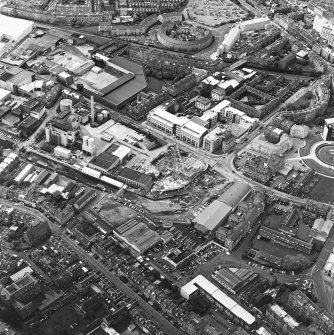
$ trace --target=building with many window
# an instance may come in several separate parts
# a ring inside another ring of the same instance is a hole
[[[276,243],[284,246],[288,248],[298,250],[308,254],[310,254],[314,243],[313,239],[312,237],[308,243],[308,241],[304,241],[296,237],[292,236],[287,233],[281,232],[265,226],[262,226],[259,231],[259,235],[260,235],[270,240],[272,243]]]
[[[331,119],[325,119],[325,123],[323,131],[322,136],[325,141],[334,141],[334,118],[329,118]]]
[[[227,295],[204,277],[201,275],[199,275],[193,279],[181,288],[181,296],[188,300],[192,295],[200,293],[205,296],[231,320],[236,323],[248,330],[254,328],[256,324],[256,320],[254,316],[247,311],[234,300]]]
[[[190,120],[190,121],[183,125],[180,129],[180,140],[196,148],[200,148],[202,145],[203,141],[203,137],[208,133],[208,129]]]
[[[209,109],[211,105],[211,103],[210,99],[200,96],[195,100],[195,106],[202,111],[205,111]]]
[[[271,306],[266,310],[266,318],[271,327],[271,328],[275,329],[275,331],[282,335],[299,335],[303,334],[299,326],[299,323],[294,320],[290,315],[279,306],[275,304]]]
[[[277,156],[273,155],[267,158],[260,156],[252,157],[248,159],[245,163],[244,171],[246,175],[252,178],[257,181],[259,181],[263,183],[267,183],[275,173],[283,167],[284,163],[283,159]]]
[[[288,305],[298,316],[311,319],[313,324],[316,326],[326,334],[329,334],[334,331],[334,319],[332,315],[324,310],[307,297],[304,293],[299,290],[290,292],[288,301]]]

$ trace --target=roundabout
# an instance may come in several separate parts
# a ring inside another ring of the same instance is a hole
[[[321,136],[317,136],[317,137],[309,139],[306,143],[304,147],[299,149],[299,155],[305,165],[319,174],[325,177],[334,178],[334,142],[324,141]]]
[[[317,158],[322,162],[328,165],[333,166],[334,166],[334,144],[323,144],[319,146],[318,147],[315,153],[316,153]]]

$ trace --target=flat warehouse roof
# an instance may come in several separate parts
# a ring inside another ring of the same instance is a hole
[[[25,20],[7,16],[5,15],[0,14],[0,36],[2,35],[6,35],[11,37],[15,39],[19,38],[21,34],[31,27],[32,28],[34,24],[32,21]]]
[[[207,207],[200,213],[197,216],[194,220],[195,223],[203,226],[207,229],[210,230],[214,230],[217,226],[230,212],[232,208],[232,207],[226,204],[219,201],[215,200]]]

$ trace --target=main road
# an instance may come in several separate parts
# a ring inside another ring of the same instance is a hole
[[[61,239],[95,270],[100,272],[123,293],[129,297],[136,300],[140,306],[165,333],[170,334],[181,335],[183,334],[149,304],[137,294],[133,291],[117,277],[109,272],[104,266],[92,257],[84,250],[73,241],[66,236],[57,225],[46,217],[36,209],[25,207],[4,199],[0,199],[0,204],[11,207],[24,213],[36,216],[39,219],[43,221],[47,221],[53,234]]]

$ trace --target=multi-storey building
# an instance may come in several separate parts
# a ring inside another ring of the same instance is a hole
[[[246,310],[235,301],[228,296],[211,282],[201,275],[200,274],[181,288],[181,296],[188,300],[192,296],[198,293],[200,293],[207,297],[212,303],[226,315],[229,319],[245,328],[245,329],[250,330],[256,326],[256,321],[255,317]]]
[[[40,288],[38,280],[36,279],[28,273],[27,273],[22,277],[20,278],[10,285],[6,287],[2,288],[1,293],[0,291],[1,299],[5,302],[11,302],[15,300],[19,300],[24,298],[28,298],[33,295],[40,290]]]
[[[222,142],[222,129],[218,127],[219,128],[216,128],[208,134],[203,138],[203,148],[204,150],[209,152],[212,153],[216,151],[221,148]]]
[[[202,145],[203,141],[203,137],[207,134],[208,130],[208,129],[190,120],[189,122],[188,122],[180,128],[180,140],[196,148],[200,148]]]
[[[273,155],[268,158],[265,158],[261,156],[254,157],[250,158],[246,161],[244,170],[246,175],[254,179],[263,183],[267,183],[274,174],[284,165],[284,161],[278,157]]]
[[[78,118],[74,115],[72,115],[67,118],[63,119],[59,117],[54,118],[47,126],[45,129],[46,142],[55,144],[60,145],[66,147],[71,144],[74,143],[79,133],[80,128],[80,124]]]
[[[294,320],[286,311],[276,304],[274,304],[267,309],[266,314],[266,318],[269,324],[273,329],[280,334],[285,335],[296,335],[303,334],[300,329],[299,323]]]
[[[332,315],[325,311],[316,304],[309,299],[306,295],[299,290],[291,291],[289,295],[288,304],[289,307],[294,310],[297,315],[311,319],[313,324],[315,325],[326,334],[333,332],[334,328],[334,319]]]
[[[179,8],[184,2],[184,0],[162,0],[158,1],[154,0],[148,0],[144,1],[140,0],[128,0],[127,3],[128,8],[130,8],[133,12],[134,13],[159,13],[170,12],[175,10]]]
[[[236,143],[236,136],[233,135],[230,130],[224,129],[224,130],[222,134],[222,152],[225,153],[226,153],[233,148]]]
[[[325,123],[322,136],[325,141],[333,141],[334,139],[334,118],[330,118],[325,120]]]
[[[305,253],[310,254],[314,243],[313,238],[308,242],[302,240],[283,232],[275,230],[271,228],[264,226],[260,228],[259,235],[271,240],[272,243],[276,243],[285,246],[285,247],[301,251]]]
[[[211,105],[211,103],[210,99],[200,96],[195,100],[195,106],[199,109],[203,111],[205,111],[209,109]]]

